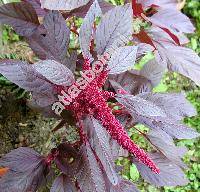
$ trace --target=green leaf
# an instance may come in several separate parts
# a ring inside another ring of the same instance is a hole
[[[135,165],[133,163],[130,167],[130,176],[133,181],[137,181],[139,178],[139,173]]]

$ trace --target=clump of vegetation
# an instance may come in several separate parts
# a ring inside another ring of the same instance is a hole
[[[59,134],[54,141],[54,146],[45,154],[41,155],[32,149],[25,147],[15,149],[0,159],[0,188],[2,192],[15,191],[20,192],[37,191],[39,187],[47,184],[50,175],[54,171],[56,176],[50,189],[51,192],[63,191],[104,192],[138,191],[137,187],[123,177],[133,180],[139,179],[138,173],[147,181],[156,187],[185,185],[189,182],[182,171],[187,168],[182,159],[187,151],[186,146],[179,144],[178,140],[193,139],[200,135],[193,129],[188,127],[181,122],[186,117],[196,116],[196,110],[186,99],[184,93],[155,93],[156,88],[159,84],[166,70],[177,72],[189,78],[196,84],[200,85],[199,72],[200,59],[196,53],[184,46],[189,42],[185,34],[193,33],[195,29],[189,18],[176,9],[177,4],[172,1],[144,1],[140,0],[124,1],[122,5],[111,4],[105,1],[89,0],[75,1],[25,0],[21,2],[6,4],[0,7],[0,22],[12,26],[15,31],[25,39],[35,54],[31,60],[25,61],[14,59],[0,59],[0,73],[9,80],[28,92],[30,106],[39,110],[46,116],[60,120],[59,124],[54,128],[53,133],[64,128],[72,130],[74,138]],[[140,67],[136,66],[145,55],[150,53],[152,59]],[[125,174],[123,166],[128,167],[132,164],[129,177]],[[142,141],[147,153],[140,147]],[[187,124],[191,125],[190,119],[186,119]]]

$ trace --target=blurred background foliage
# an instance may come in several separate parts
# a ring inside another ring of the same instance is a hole
[[[186,146],[189,150],[184,159],[189,168],[186,172],[188,178],[190,182],[187,186],[181,187],[172,188],[166,187],[158,189],[144,182],[140,176],[135,166],[130,164],[129,162],[123,159],[118,160],[116,164],[123,164],[125,167],[122,172],[123,177],[130,180],[134,181],[138,185],[142,192],[199,192],[200,190],[200,139],[194,140],[187,140],[177,141],[177,145],[182,146]],[[165,76],[159,86],[154,89],[155,92],[179,92],[183,91],[186,92],[188,100],[196,107],[198,113],[197,117],[187,118],[183,121],[188,125],[196,129],[200,132],[200,88],[195,85],[188,79],[180,75],[175,73],[169,72]],[[29,50],[27,46],[19,36],[15,34],[11,28],[7,26],[0,26],[0,59],[6,58],[15,59],[22,59],[24,60],[29,59]],[[196,27],[196,33],[188,36],[191,41],[188,46],[199,54],[200,54],[200,0],[187,0],[185,6],[182,11],[190,17]],[[22,90],[8,81],[2,76],[0,74],[0,89],[5,88],[10,91],[15,93],[16,99],[20,99],[26,97],[26,93]],[[148,150],[150,146],[147,143],[138,133],[131,129],[129,133],[130,137],[136,141],[142,147]],[[110,0],[110,2],[116,5],[123,4],[124,0]],[[138,125],[138,129],[145,131],[149,131],[145,126]],[[0,4],[3,3],[9,2],[9,0],[4,1],[0,0]],[[75,42],[72,36],[72,44]],[[80,21],[76,22],[80,25]],[[145,58],[142,62],[146,62]]]

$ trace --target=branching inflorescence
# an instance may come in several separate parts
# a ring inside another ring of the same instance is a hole
[[[52,185],[51,192],[64,191],[98,192],[139,191],[132,183],[121,178],[117,168],[114,162],[118,157],[123,156],[136,165],[143,178],[155,186],[173,186],[184,185],[188,182],[185,177],[182,169],[186,167],[181,159],[186,152],[185,147],[177,147],[172,139],[191,139],[197,137],[198,133],[182,124],[181,120],[185,117],[195,116],[196,111],[185,98],[184,94],[153,93],[153,88],[158,85],[165,71],[170,70],[180,73],[194,81],[197,85],[200,84],[199,74],[200,58],[191,50],[183,46],[189,42],[184,33],[194,33],[194,27],[188,18],[176,9],[175,1],[140,0],[126,1],[122,6],[115,6],[105,1],[93,0],[60,0],[56,1],[48,0],[25,0],[21,2],[6,4],[0,7],[0,22],[11,25],[18,34],[24,37],[39,60],[33,64],[16,60],[0,60],[0,72],[9,80],[31,93],[31,106],[37,107],[45,116],[57,118],[61,121],[54,131],[66,125],[78,130],[80,139],[72,143],[62,141],[44,157],[29,148],[20,148],[12,151],[0,159],[0,192],[21,192],[36,191],[40,187],[53,169],[51,164],[55,163],[60,173]],[[129,128],[142,123],[151,130],[146,134],[135,128],[153,146],[154,151],[147,153],[133,142],[128,134]],[[135,70],[134,66],[143,56],[150,52],[154,54],[154,58],[147,63],[139,70]],[[71,47],[70,40],[70,33],[75,34],[79,42],[78,48]],[[79,30],[74,21],[80,17],[84,19]],[[40,24],[38,17],[42,18]]]

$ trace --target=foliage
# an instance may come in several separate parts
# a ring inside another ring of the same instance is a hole
[[[192,35],[189,36],[191,40],[190,45],[190,47],[194,50],[199,54],[200,54],[200,15],[199,17],[200,13],[200,2],[198,0],[192,1],[194,0],[188,0],[186,5],[184,9],[184,11],[191,19],[192,17],[194,24],[195,22],[196,28],[196,33]]]
[[[73,127],[79,134],[79,138],[74,142],[60,140],[57,145],[47,155],[43,156],[28,148],[20,148],[12,151],[0,159],[1,172],[0,187],[3,192],[12,191],[22,192],[35,191],[48,180],[49,175],[55,164],[60,173],[53,183],[50,191],[94,191],[98,192],[113,191],[138,191],[134,184],[126,180],[117,173],[121,170],[121,165],[132,164],[130,174],[132,180],[140,178],[133,176],[139,172],[143,179],[158,187],[169,186],[181,186],[189,183],[183,171],[187,166],[181,161],[187,151],[185,147],[177,145],[173,141],[197,138],[199,134],[195,130],[188,127],[181,122],[184,117],[191,117],[196,115],[196,109],[185,99],[185,95],[181,93],[152,93],[153,88],[157,86],[166,70],[177,72],[191,79],[196,84],[200,84],[199,75],[200,59],[194,51],[183,46],[188,42],[185,34],[194,32],[194,27],[187,17],[175,9],[176,5],[173,1],[133,1],[122,6],[115,6],[104,1],[76,0],[62,0],[56,1],[42,0],[40,5],[40,0],[24,0],[23,2],[6,4],[0,7],[0,22],[11,25],[17,33],[25,38],[37,57],[36,61],[33,65],[25,61],[5,59],[0,61],[0,73],[20,87],[31,93],[32,97],[31,105],[40,109],[45,116],[57,118],[61,120],[54,132],[65,125]],[[144,65],[139,66],[139,70],[131,70],[142,57],[151,51],[155,57]],[[147,153],[136,144],[140,138],[148,140]],[[79,42],[80,47],[70,47],[70,37],[72,33],[76,35],[75,42]],[[82,17],[82,23],[79,30],[73,17]],[[38,16],[44,17],[42,24],[38,21]],[[125,156],[121,161],[116,159]],[[116,160],[118,167],[114,164]]]
[[[27,96],[27,92],[23,89],[11,82],[7,79],[4,76],[0,75],[0,85],[6,87],[10,90],[10,92],[14,93],[17,99],[26,98]],[[9,55],[4,55],[0,56],[1,59],[17,59],[17,56],[15,54],[11,54]]]
[[[185,119],[184,122],[193,127],[198,131],[200,131],[199,125],[200,121],[199,116],[200,112],[199,109],[199,88],[193,84],[190,80],[184,77],[179,74],[173,73],[168,73],[165,77],[162,84],[158,85],[160,86],[156,88],[156,91],[161,92],[166,91],[175,92],[179,92],[183,90],[187,92],[187,97],[192,104],[196,107],[198,114],[196,117],[188,118]],[[183,141],[179,141],[178,144],[180,147],[186,145],[189,150],[187,154],[184,158],[184,162],[189,166],[189,169],[186,173],[187,177],[190,181],[187,186],[182,187],[170,188],[165,187],[164,191],[171,192],[176,192],[191,191],[193,192],[198,191],[199,187],[199,160],[200,156],[199,149],[199,139],[197,140]],[[200,3],[199,1],[188,0],[184,8],[184,13],[188,15],[193,21],[197,27],[195,34],[189,35],[190,41],[189,46],[198,53],[200,53],[199,41],[200,31],[199,21],[200,19],[199,9]],[[158,191],[151,186],[146,186],[144,190],[153,191],[153,192]],[[127,172],[124,174],[129,175],[129,173]]]
[[[15,33],[13,31],[10,27],[6,26],[4,26],[3,33],[3,37],[2,35],[3,41],[5,44],[6,44],[18,41],[20,40],[18,35]]]

